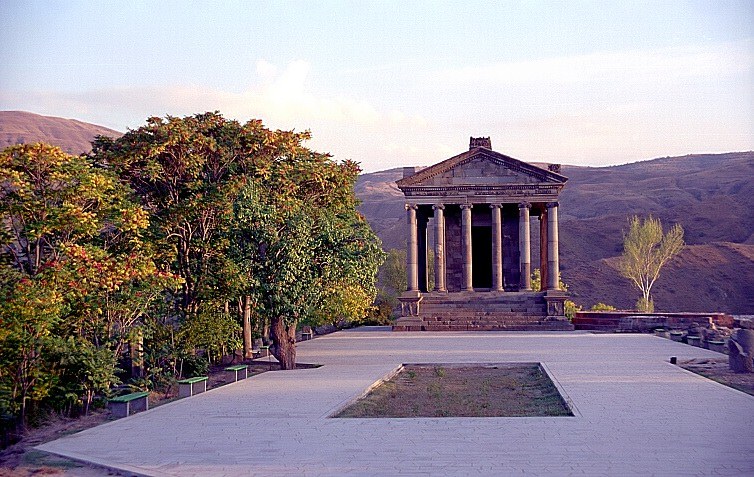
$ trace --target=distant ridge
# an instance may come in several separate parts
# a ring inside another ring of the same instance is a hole
[[[737,314],[754,314],[754,213],[754,151],[719,154],[697,154],[678,157],[666,157],[609,167],[563,166],[562,172],[569,180],[561,196],[561,272],[575,301],[588,307],[600,301],[626,309],[632,307],[638,296],[629,283],[616,272],[617,259],[622,249],[622,234],[629,216],[654,214],[666,224],[679,223],[685,228],[687,248],[666,269],[653,289],[657,311],[720,311]],[[88,153],[95,135],[118,137],[123,133],[89,123],[19,111],[0,111],[0,149],[19,143],[48,142],[72,154]],[[403,195],[394,183],[403,176],[403,168],[360,175],[354,191],[362,202],[360,209],[382,240],[386,249],[405,247],[405,215]],[[538,257],[537,241],[533,240],[532,257]]]
[[[89,152],[91,148],[91,141],[98,135],[113,137],[120,137],[122,133],[108,128],[76,120],[49,116],[45,116],[23,111],[0,111],[0,149],[17,144],[26,144],[40,142],[48,143],[59,147],[68,153],[76,155]]]
[[[659,217],[665,225],[680,223],[685,229],[687,246],[678,258],[667,266],[653,290],[658,311],[720,311],[739,314],[754,314],[754,293],[750,290],[754,279],[754,165],[754,152],[735,152],[722,154],[702,154],[661,158],[610,167],[586,167],[563,165],[562,172],[569,180],[560,197],[561,274],[576,302],[588,306],[601,301],[627,310],[633,306],[638,296],[626,279],[620,277],[616,269],[617,257],[622,253],[622,236],[630,215]],[[405,247],[405,223],[404,198],[393,182],[402,177],[402,168],[360,175],[355,190],[362,202],[360,209],[382,240],[386,249]],[[537,257],[539,252],[533,249],[532,256]]]

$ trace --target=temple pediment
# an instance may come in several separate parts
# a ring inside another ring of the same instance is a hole
[[[510,157],[482,147],[477,147],[425,169],[396,183],[401,190],[428,187],[433,188],[442,187],[485,186],[489,187],[519,185],[562,185],[568,179],[557,173]]]

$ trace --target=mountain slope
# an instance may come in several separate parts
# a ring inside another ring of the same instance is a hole
[[[628,281],[619,276],[616,269],[617,258],[622,250],[622,235],[631,215],[653,215],[661,218],[664,224],[680,223],[685,228],[687,248],[669,265],[655,286],[656,305],[659,310],[707,311],[716,310],[734,313],[751,313],[754,309],[754,294],[749,290],[754,280],[754,166],[754,152],[668,157],[618,166],[595,168],[563,165],[563,174],[570,178],[560,200],[561,268],[564,282],[568,283],[576,301],[588,306],[600,301],[624,308],[631,308],[638,297]],[[383,240],[386,248],[405,248],[404,199],[393,182],[402,177],[402,168],[360,176],[356,191],[362,202],[361,210]]]
[[[44,142],[61,147],[67,153],[76,155],[91,151],[91,141],[98,135],[114,137],[120,137],[122,133],[100,126],[83,122],[77,120],[46,116],[20,111],[0,111],[0,150],[11,145]]]

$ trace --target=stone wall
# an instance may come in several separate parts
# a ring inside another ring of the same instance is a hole
[[[693,327],[706,325],[711,321],[717,326],[729,328],[733,327],[734,321],[732,316],[722,313],[646,313],[619,311],[613,312],[581,311],[576,313],[572,321],[576,330],[585,330],[633,332],[646,332],[656,328],[675,329],[683,330]]]

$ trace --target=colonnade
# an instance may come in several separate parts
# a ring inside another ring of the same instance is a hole
[[[559,290],[558,202],[550,202],[545,204],[540,231],[542,245],[545,245],[544,235],[546,235],[546,247],[541,248],[541,279],[545,290]],[[519,291],[531,291],[531,258],[530,215],[531,203],[523,202],[518,205],[519,215],[519,266],[520,276]],[[434,234],[435,284],[434,291],[447,292],[445,255],[446,249],[445,204],[436,204],[432,206],[434,213]],[[502,203],[487,204],[491,209],[492,245],[492,284],[491,291],[503,292],[504,273],[503,268]],[[407,291],[419,292],[419,246],[418,242],[417,205],[407,204],[408,245],[407,254]],[[473,292],[472,227],[472,212],[473,204],[460,204],[461,212],[462,281],[461,290]],[[476,204],[480,207],[486,204]]]

